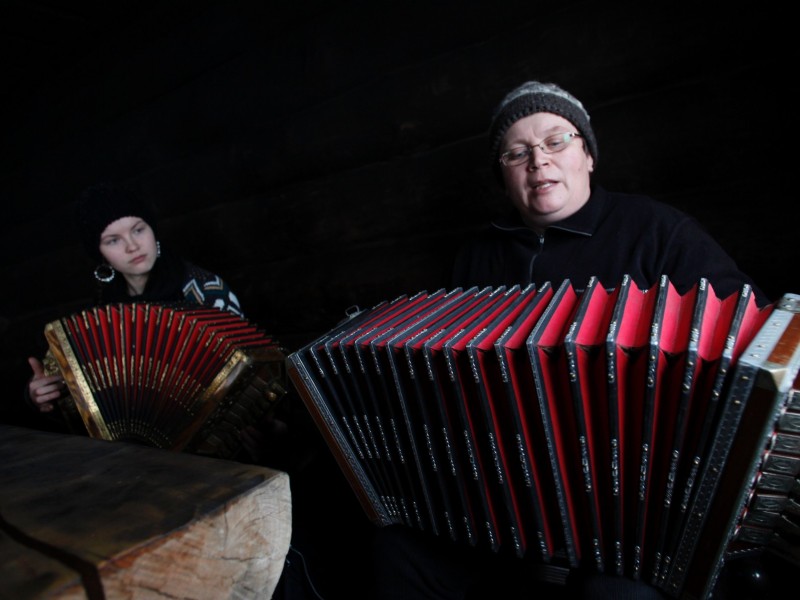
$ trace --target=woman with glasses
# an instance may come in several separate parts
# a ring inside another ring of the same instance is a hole
[[[528,81],[506,95],[493,113],[489,133],[492,166],[510,201],[511,210],[460,249],[452,274],[453,287],[492,287],[563,282],[568,279],[577,289],[595,276],[604,287],[614,288],[627,275],[642,289],[652,288],[664,273],[679,293],[684,293],[705,277],[720,299],[740,290],[745,283],[752,286],[759,306],[770,302],[696,219],[646,196],[614,193],[592,183],[591,176],[598,164],[598,146],[587,111],[579,100],[555,84]],[[496,554],[402,526],[391,526],[378,529],[375,546],[377,595],[380,600],[510,598],[542,599],[568,597],[634,599],[662,598],[658,588],[632,578],[574,572],[560,575],[567,583],[553,583],[559,569],[548,570],[534,561]]]
[[[514,208],[508,215],[493,222],[479,238],[469,242],[458,257],[453,274],[453,285],[502,285],[570,281],[578,287],[594,276],[607,287],[615,287],[626,274],[643,290],[655,285],[664,273],[679,292],[684,293],[705,276],[720,299],[740,289],[744,282],[752,285],[761,306],[769,301],[697,220],[671,206],[645,196],[609,192],[590,180],[598,162],[598,147],[589,117],[579,100],[554,84],[527,82],[508,94],[495,111],[489,133],[493,168]]]

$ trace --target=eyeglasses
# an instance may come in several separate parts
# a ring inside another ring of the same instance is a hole
[[[572,141],[575,138],[581,137],[580,133],[560,133],[552,135],[546,138],[539,144],[532,146],[529,145],[512,148],[501,155],[499,161],[506,166],[517,166],[528,162],[533,155],[533,149],[537,147],[546,154],[553,154],[564,150]]]

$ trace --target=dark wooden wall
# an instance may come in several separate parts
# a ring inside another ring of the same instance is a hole
[[[640,3],[623,6],[592,2],[376,2],[282,3],[200,0],[196,1],[119,3],[118,13],[106,6],[88,22],[43,12],[40,21],[21,24],[54,41],[35,54],[12,47],[3,53],[4,68],[19,75],[3,91],[0,246],[0,376],[6,389],[2,414],[15,421],[10,408],[29,374],[26,356],[44,352],[43,324],[83,305],[91,297],[93,265],[83,254],[72,225],[73,198],[85,186],[107,178],[131,183],[156,202],[164,242],[227,279],[238,293],[248,316],[278,337],[290,351],[336,325],[350,305],[366,306],[401,294],[447,286],[446,272],[455,247],[506,205],[488,165],[485,134],[491,109],[509,89],[528,79],[555,80],[583,100],[591,115],[600,147],[596,180],[615,190],[647,193],[695,214],[772,297],[800,291],[788,186],[795,106],[782,15],[728,8],[712,16]],[[13,11],[4,26],[14,31]]]

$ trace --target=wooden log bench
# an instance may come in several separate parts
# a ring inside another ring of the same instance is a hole
[[[0,424],[0,598],[110,600],[116,598],[141,599],[271,599],[283,568],[291,537],[291,499],[288,474],[258,466],[135,445],[40,431]]]

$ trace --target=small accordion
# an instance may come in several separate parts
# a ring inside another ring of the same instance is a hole
[[[285,353],[276,341],[240,316],[211,307],[141,303],[119,303],[95,307],[60,318],[45,325],[45,335],[56,367],[62,374],[71,395],[60,404],[72,428],[99,439],[127,441],[165,449],[228,458],[234,457],[241,447],[239,432],[243,426],[255,423],[269,412],[286,393]]]
[[[674,598],[708,598],[727,559],[760,554],[775,536],[788,503],[794,502],[800,465],[800,296],[786,295],[778,302],[758,308],[751,287],[720,299],[706,280],[679,294],[666,276],[650,289],[640,289],[627,277],[609,290],[594,277],[580,290],[571,283],[445,290],[400,297],[356,313],[287,358],[288,373],[370,520],[380,526],[398,524],[566,569],[585,568],[644,581]]]

